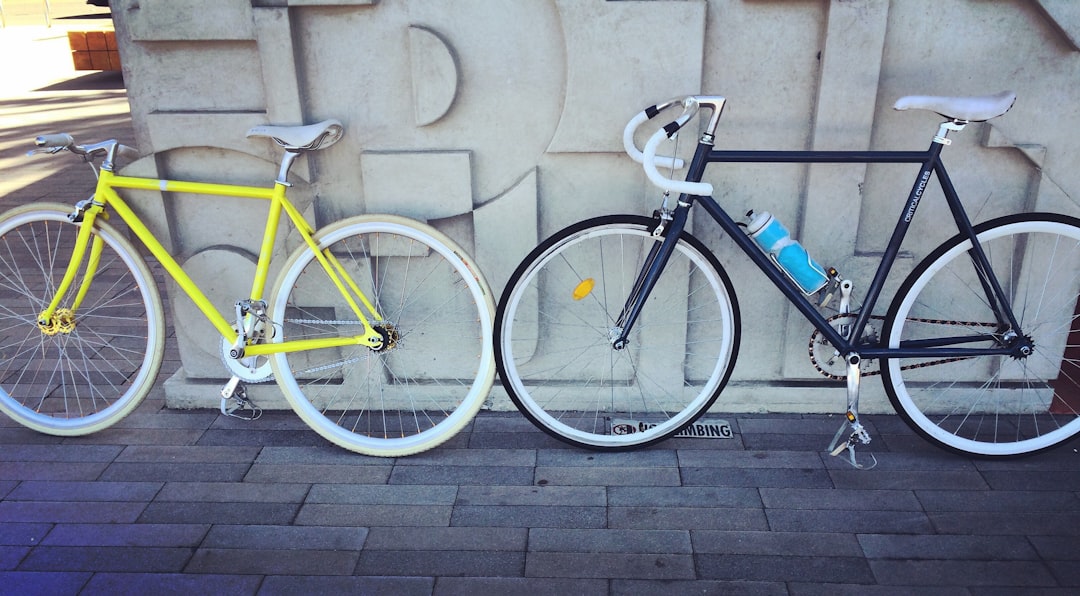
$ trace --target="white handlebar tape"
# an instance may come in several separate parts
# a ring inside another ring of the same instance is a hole
[[[699,196],[712,196],[713,188],[710,183],[704,182],[679,181],[666,178],[656,170],[655,155],[659,143],[667,137],[667,132],[663,129],[659,129],[647,142],[644,149],[642,164],[648,178],[653,184],[664,190],[684,194]]]
[[[650,118],[647,111],[642,111],[632,118],[624,129],[623,138],[624,151],[635,161],[643,164],[644,156],[636,147],[634,143],[634,135],[636,130],[639,126]],[[653,160],[656,166],[670,168],[679,169],[683,168],[685,164],[683,160],[676,157],[654,156]]]

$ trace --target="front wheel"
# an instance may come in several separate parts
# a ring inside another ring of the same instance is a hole
[[[429,449],[446,441],[469,423],[487,397],[494,377],[492,338],[493,298],[479,270],[463,250],[434,228],[406,218],[384,215],[355,217],[337,222],[318,232],[313,239],[327,258],[337,262],[382,317],[369,322],[386,338],[379,351],[359,345],[275,354],[270,361],[273,373],[291,406],[310,427],[333,443],[359,453],[378,456],[402,456]],[[272,294],[270,317],[275,329],[271,342],[362,335],[365,329],[311,250],[305,244],[290,256]]]
[[[636,216],[608,216],[581,222],[556,233],[528,255],[512,276],[502,296],[496,318],[496,357],[502,383],[521,412],[538,427],[563,442],[595,450],[624,450],[646,446],[672,436],[699,417],[712,405],[731,374],[739,346],[739,309],[729,279],[713,255],[696,238],[683,234],[623,347],[612,346],[619,331],[616,323],[652,250],[663,240],[652,235],[656,221]]]
[[[971,241],[958,235],[934,251],[907,278],[890,308],[883,332],[890,348],[929,342],[937,347],[989,348],[1031,346],[1030,353],[962,358],[892,358],[882,364],[885,388],[897,412],[920,434],[937,445],[961,453],[989,456],[1017,456],[1050,448],[1080,433],[1080,301],[1080,219],[1050,214],[1026,214],[1001,218],[976,226],[978,240],[1021,328],[1012,330],[998,315],[986,289],[987,277],[979,272],[971,256]]]
[[[67,219],[72,207],[59,204],[30,204],[0,215],[0,409],[19,423],[42,433],[65,436],[85,435],[111,426],[136,408],[154,384],[164,351],[165,326],[162,306],[154,277],[134,247],[102,218],[97,219],[93,235],[103,242],[93,279],[77,305],[77,297],[88,270],[84,262],[48,328],[37,326],[38,315],[51,303],[73,253],[80,227]]]

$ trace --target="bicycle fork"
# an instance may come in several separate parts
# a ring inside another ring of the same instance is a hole
[[[690,204],[682,201],[681,196],[679,206],[672,212],[661,210],[658,223],[651,233],[655,237],[664,237],[661,241],[656,243],[651,247],[631,292],[611,331],[611,341],[613,349],[622,350],[627,346],[630,332],[651,292],[674,250],[686,222]]]
[[[49,304],[38,316],[37,324],[42,333],[50,336],[60,333],[70,334],[76,326],[75,315],[85,298],[99,266],[105,240],[92,231],[97,216],[103,211],[104,205],[88,199],[77,204],[74,212],[68,215],[70,221],[81,224],[67,269]],[[78,273],[85,260],[86,265],[84,275],[74,299],[68,307],[60,307],[62,300],[67,296]],[[87,256],[87,244],[91,245]]]

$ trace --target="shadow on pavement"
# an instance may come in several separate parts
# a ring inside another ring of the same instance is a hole
[[[126,88],[120,71],[98,71],[33,90],[39,92],[78,91],[109,90],[118,90]]]

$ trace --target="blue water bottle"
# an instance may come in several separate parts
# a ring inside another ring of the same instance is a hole
[[[759,215],[750,210],[747,214],[749,220],[747,231],[762,250],[768,253],[781,269],[800,289],[805,295],[811,295],[821,290],[828,283],[828,277],[823,267],[811,258],[801,244],[792,238],[783,224],[768,212],[761,212]]]

